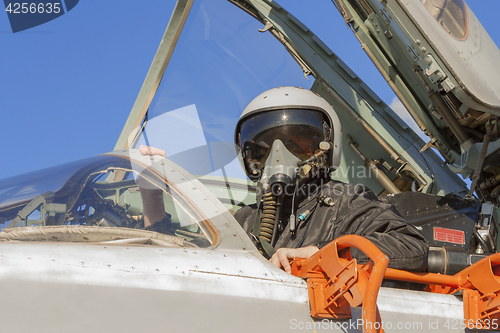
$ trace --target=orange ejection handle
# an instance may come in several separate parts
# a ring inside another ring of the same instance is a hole
[[[362,312],[363,324],[367,333],[372,332],[376,332],[377,320],[376,316],[377,312],[377,307],[376,303],[380,287],[383,281],[385,273],[389,263],[389,258],[378,249],[375,245],[365,238],[357,235],[345,235],[337,239],[337,250],[340,250],[344,248],[353,247],[357,248],[367,255],[374,263],[374,265],[368,282],[363,300]]]
[[[307,278],[316,272],[321,271],[325,272],[334,283],[335,276],[334,272],[336,267],[333,263],[339,263],[339,251],[346,248],[354,247],[360,250],[368,256],[374,263],[363,294],[362,311],[363,324],[366,332],[372,332],[383,331],[381,328],[381,323],[377,321],[377,307],[376,303],[380,287],[384,278],[384,275],[389,263],[389,258],[378,249],[375,245],[365,238],[357,235],[346,235],[338,238],[327,245],[318,252],[306,260],[297,259],[294,263],[296,271],[292,269],[292,273],[303,278]],[[356,282],[360,280],[360,275],[365,273],[359,272],[356,267]]]
[[[388,268],[389,260],[373,243],[363,237],[354,235],[347,235],[334,240],[308,259],[295,259],[292,263],[292,274],[307,279],[311,303],[311,315],[315,318],[350,318],[350,308],[346,301],[353,307],[359,307],[362,303],[362,315],[365,332],[371,332],[382,331],[376,303],[379,290],[384,278],[388,279],[428,284],[430,292],[449,294],[459,290],[463,290],[464,306],[464,321],[469,329],[497,329],[500,321],[500,253],[493,254],[466,268],[453,276],[432,273],[416,272],[411,272]],[[338,254],[342,249],[354,247],[360,250],[370,258],[374,264],[357,265],[357,259],[351,259],[349,254]]]

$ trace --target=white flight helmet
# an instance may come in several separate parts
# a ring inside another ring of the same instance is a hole
[[[239,160],[248,177],[254,181],[258,181],[267,173],[263,169],[269,169],[267,177],[274,177],[278,174],[290,180],[294,178],[293,172],[286,171],[291,169],[296,170],[298,164],[305,161],[309,161],[313,155],[323,149],[322,166],[328,168],[331,173],[338,168],[340,162],[342,141],[340,121],[332,106],[320,96],[306,89],[295,87],[278,87],[262,93],[249,103],[241,115],[235,130],[235,142]]]

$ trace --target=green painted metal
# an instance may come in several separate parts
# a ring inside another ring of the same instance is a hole
[[[380,65],[382,71],[386,73],[394,83],[400,94],[406,99],[417,116],[423,124],[424,129],[430,136],[436,140],[435,144],[450,162],[457,160],[459,155],[452,153],[451,148],[441,133],[446,124],[429,114],[427,107],[430,103],[427,95],[427,90],[423,83],[417,79],[413,69],[416,64],[427,67],[422,57],[418,57],[414,52],[410,52],[412,45],[405,35],[396,32],[395,25],[391,16],[389,16],[389,23],[386,27],[378,16],[373,12],[369,14],[365,24],[353,8],[348,1],[343,1],[344,8],[349,11],[350,16],[354,20],[355,24],[354,32],[367,53],[371,52]],[[391,31],[391,44],[385,34],[386,31]],[[404,82],[404,77],[413,77],[411,82]],[[384,53],[381,49],[378,45],[384,45]],[[396,48],[392,43],[396,43]],[[390,64],[395,64],[395,68]],[[404,73],[403,77],[400,73]]]
[[[402,124],[397,115],[353,72],[316,36],[293,16],[275,2],[256,0],[246,1],[255,8],[267,26],[272,27],[268,30],[276,36],[282,36],[286,47],[293,49],[294,56],[299,58],[299,64],[316,78],[312,90],[317,92],[330,102],[337,112],[342,124],[344,137],[343,156],[340,171],[345,170],[340,175],[337,171],[336,178],[342,181],[354,183],[363,183],[378,193],[383,190],[373,177],[359,177],[363,163],[360,158],[347,144],[346,136],[350,135],[359,145],[358,149],[369,159],[384,159],[397,169],[407,162],[426,183],[423,192],[444,195],[450,193],[461,193],[467,190],[465,184],[458,176],[442,166],[443,161],[431,150],[419,153],[424,143],[412,130]],[[386,145],[390,146],[397,156],[389,153],[361,126],[357,118],[361,118],[378,136]],[[390,173],[386,173],[392,180],[395,176]]]

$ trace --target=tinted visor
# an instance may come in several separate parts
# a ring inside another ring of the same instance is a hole
[[[278,139],[281,140],[288,150],[302,160],[309,158],[319,148],[319,143],[330,137],[330,129],[323,113],[316,111],[300,109],[287,109],[285,110],[276,110],[260,113],[250,117],[243,122],[240,126],[240,133],[238,145],[241,150],[247,173],[252,174],[251,170],[262,168],[265,160],[274,141]]]

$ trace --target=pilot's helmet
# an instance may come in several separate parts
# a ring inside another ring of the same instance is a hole
[[[265,173],[264,168],[274,168],[274,173],[287,173],[282,167],[295,168],[305,161],[310,161],[314,154],[323,150],[322,157],[315,160],[315,165],[324,167],[330,172],[335,171],[339,165],[341,154],[341,126],[337,115],[331,105],[320,96],[306,89],[295,87],[278,87],[262,93],[249,103],[241,115],[235,130],[235,142],[239,160],[248,177],[254,181],[258,181]],[[288,172],[288,176],[293,179],[293,174]],[[268,171],[268,177],[272,176]]]

